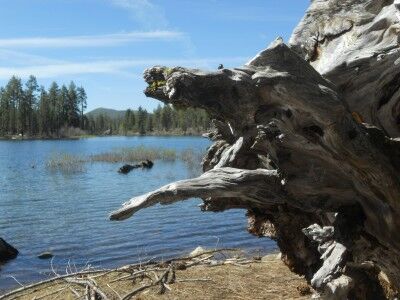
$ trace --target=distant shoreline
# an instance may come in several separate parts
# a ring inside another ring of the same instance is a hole
[[[28,136],[24,137],[20,136],[0,136],[0,141],[19,141],[40,140],[75,140],[92,138],[105,137],[143,137],[152,136],[167,137],[169,136],[174,137],[187,136],[198,137],[202,137],[204,134],[182,133],[177,133],[155,132],[155,133],[140,135],[142,134],[116,135],[83,135],[79,136],[59,137],[54,137],[32,136]]]

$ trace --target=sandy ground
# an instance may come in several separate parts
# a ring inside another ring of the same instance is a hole
[[[168,283],[164,293],[160,295],[161,285],[153,286],[135,295],[130,299],[183,299],[187,300],[194,299],[309,299],[310,295],[301,295],[300,290],[309,289],[304,279],[290,272],[287,268],[275,254],[266,256],[260,261],[253,261],[247,264],[227,264],[215,266],[207,265],[196,265],[183,270],[176,270],[176,279],[174,283]],[[56,281],[39,285],[0,299],[81,299],[85,299],[85,288],[73,283],[68,283],[64,280],[56,280]],[[115,270],[107,273],[97,273],[89,275],[108,299],[122,299],[130,292],[151,282],[148,278],[124,279],[130,273]],[[148,274],[157,278],[162,273],[157,274],[149,270]],[[73,278],[84,278],[87,275]]]

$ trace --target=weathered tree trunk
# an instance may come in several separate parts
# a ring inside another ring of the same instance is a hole
[[[304,275],[324,299],[376,299],[397,297],[400,286],[400,141],[396,139],[400,134],[400,98],[399,1],[387,0],[313,0],[308,12],[295,31],[287,47],[280,38],[244,66],[233,70],[223,69],[212,73],[178,67],[172,69],[157,67],[146,70],[144,77],[149,86],[145,91],[145,95],[182,107],[187,106],[205,108],[215,120],[215,131],[208,134],[214,142],[203,161],[204,174],[198,178],[173,183],[158,190],[133,199],[110,216],[113,220],[124,219],[139,209],[158,203],[170,203],[192,197],[204,198],[203,209],[216,211],[237,207],[248,208],[249,232],[276,239],[283,254],[283,259],[292,270]]]

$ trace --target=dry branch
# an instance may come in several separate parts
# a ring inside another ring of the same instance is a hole
[[[76,284],[82,286],[86,288],[88,287],[89,289],[94,291],[94,297],[96,297],[95,294],[99,295],[103,300],[108,300],[108,298],[105,293],[98,288],[96,283],[91,279],[89,278],[85,279],[71,278],[67,277],[69,278],[64,278],[64,279],[66,282]]]
[[[69,277],[86,275],[93,274],[104,273],[107,271],[103,270],[92,270],[90,271],[82,271],[70,274],[60,275],[57,276],[52,278],[37,282],[29,285],[25,285],[24,287],[17,289],[16,289],[5,294],[0,296],[0,300],[6,299],[7,298],[15,294],[22,293],[20,292],[28,291],[33,288],[37,287],[41,285],[51,283]]]
[[[206,198],[218,196],[220,198],[232,198],[245,195],[244,200],[258,205],[272,203],[283,203],[281,188],[279,183],[280,179],[276,171],[270,170],[245,170],[230,168],[219,168],[221,169],[210,170],[197,178],[179,181],[165,186],[155,191],[142,196],[136,197],[125,203],[121,208],[110,215],[110,220],[123,220],[130,217],[137,211],[146,207],[152,206],[158,203],[164,204],[168,204],[194,197]],[[262,192],[254,189],[260,186],[264,186]],[[263,195],[270,195],[270,199],[265,199]]]

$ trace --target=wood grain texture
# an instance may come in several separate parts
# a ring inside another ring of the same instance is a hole
[[[247,208],[249,213],[249,230],[256,235],[268,235],[277,240],[282,252],[282,258],[292,270],[306,276],[323,299],[375,299],[396,297],[400,288],[400,142],[400,100],[399,1],[387,0],[314,0],[302,21],[295,30],[288,45],[279,38],[243,66],[209,72],[181,67],[169,68],[158,66],[145,70],[144,77],[149,86],[145,89],[145,95],[179,107],[203,107],[215,120],[215,129],[207,135],[214,141],[203,161],[204,174],[198,178],[177,182],[133,199],[112,215],[111,219],[123,219],[140,209],[156,203],[170,203],[192,197],[201,197],[204,201],[203,209],[218,211],[235,207]]]

